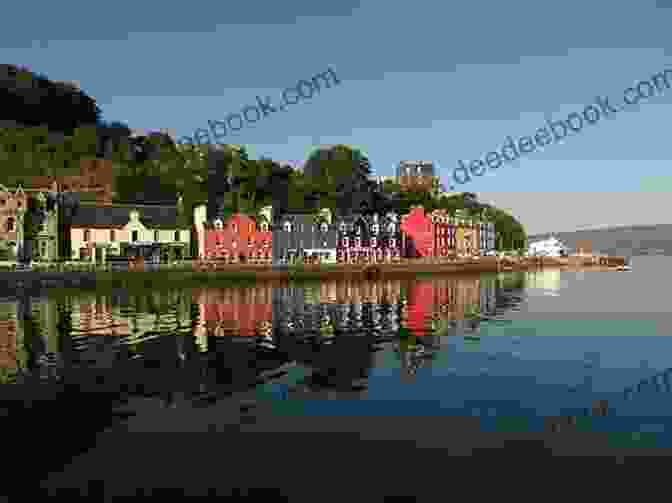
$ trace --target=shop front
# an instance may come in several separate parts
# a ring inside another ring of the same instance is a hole
[[[161,263],[170,263],[183,260],[187,256],[186,251],[186,244],[182,243],[167,243],[163,244],[160,244],[160,259]]]
[[[336,263],[336,249],[327,249],[321,248],[319,249],[308,249],[304,250],[304,260],[313,263]]]
[[[160,254],[161,248],[158,243],[151,241],[137,241],[130,243],[122,243],[121,250],[121,255],[128,257],[132,261],[141,261],[145,263],[150,263],[155,264],[160,262]]]
[[[105,264],[108,256],[113,255],[110,251],[111,245],[108,243],[87,243],[86,246],[80,247],[79,260],[93,263],[94,264]]]

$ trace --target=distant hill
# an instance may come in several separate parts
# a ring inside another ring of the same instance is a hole
[[[631,257],[637,255],[672,255],[672,224],[661,224],[659,225],[646,225],[623,227],[619,227],[577,231],[540,234],[529,236],[529,243],[544,239],[553,235],[574,251],[578,240],[591,240],[594,254],[598,252],[611,255]]]

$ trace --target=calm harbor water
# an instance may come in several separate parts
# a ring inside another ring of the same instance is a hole
[[[402,438],[427,447],[454,447],[450,419],[470,422],[476,434],[543,435],[544,446],[562,451],[561,434],[582,434],[582,443],[609,449],[672,448],[672,403],[669,399],[672,357],[672,319],[668,305],[672,260],[667,257],[634,257],[631,272],[548,271],[455,278],[450,276],[374,282],[321,282],[276,289],[269,286],[188,289],[165,292],[120,292],[104,297],[81,291],[53,292],[43,298],[23,297],[0,299],[0,362],[3,420],[29,425],[39,410],[41,425],[47,416],[70,426],[46,471],[67,467],[54,481],[85,479],[106,454],[105,439],[118,432],[258,432],[357,431],[360,439]],[[415,427],[394,426],[400,418]],[[72,425],[78,413],[87,420]]]

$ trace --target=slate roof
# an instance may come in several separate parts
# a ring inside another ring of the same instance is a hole
[[[128,223],[130,219],[130,211],[137,210],[140,215],[140,220],[142,224],[149,228],[177,228],[179,219],[176,206],[160,205],[120,205],[102,206],[86,205],[82,204],[76,213],[70,220],[70,224],[74,227],[122,227]]]

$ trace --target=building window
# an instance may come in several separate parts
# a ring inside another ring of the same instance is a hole
[[[262,223],[261,226],[261,231],[264,232],[268,232],[268,224],[266,223]]]
[[[177,242],[181,241],[180,240],[180,234],[179,230],[177,231],[175,231],[174,237],[174,241]]]
[[[220,231],[223,227],[223,223],[222,220],[218,219],[217,218],[214,222],[214,225],[216,229],[220,229]]]
[[[234,233],[237,233],[238,229],[237,228],[237,224],[235,223],[232,224],[232,229]]]
[[[132,232],[132,241],[134,242],[138,240],[138,232],[139,231],[135,230],[133,231]]]
[[[328,225],[326,223],[322,223],[321,226],[321,231],[324,233],[328,232]]]
[[[291,232],[292,230],[292,226],[290,222],[285,222],[284,225],[284,230],[287,232]]]
[[[0,199],[0,206],[4,206],[6,203],[7,202],[3,199]]]
[[[14,218],[10,217],[7,219],[6,226],[7,232],[12,232],[14,231],[15,223]]]
[[[237,248],[237,243],[234,241],[232,244],[233,249],[234,248]]]
[[[111,242],[115,242],[116,237],[115,234],[115,230],[110,230],[110,240]]]
[[[253,233],[254,231],[253,224],[251,223],[249,223],[249,233]]]
[[[159,232],[160,231],[156,230],[154,232],[154,241],[159,241]]]
[[[90,230],[85,230],[84,233],[84,242],[86,242],[90,241]]]

